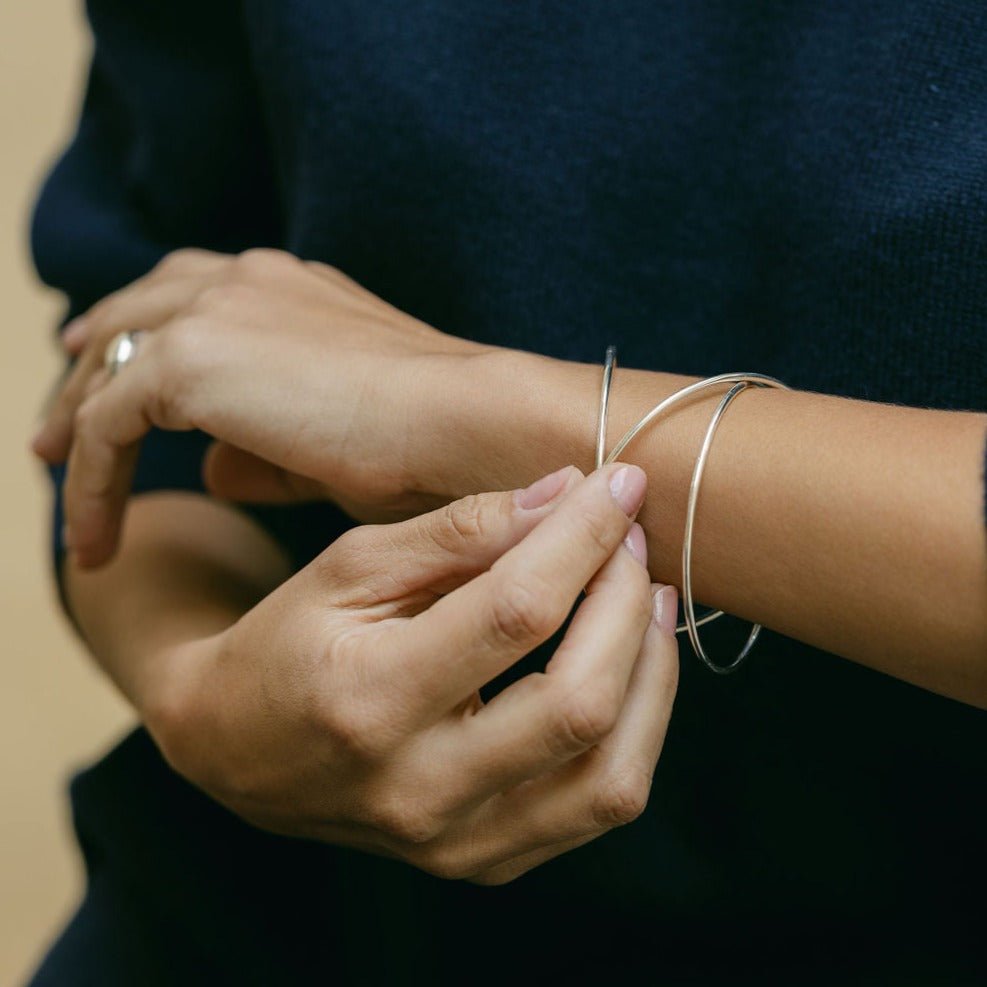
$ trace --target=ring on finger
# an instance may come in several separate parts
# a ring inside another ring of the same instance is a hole
[[[135,358],[139,344],[139,339],[142,334],[141,330],[127,330],[119,333],[112,338],[106,348],[104,355],[104,366],[111,377],[115,375]]]

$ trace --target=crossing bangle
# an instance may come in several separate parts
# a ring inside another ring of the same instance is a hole
[[[712,671],[718,674],[727,674],[737,669],[748,656],[761,630],[761,625],[754,624],[745,644],[735,658],[724,666],[711,660],[705,650],[699,637],[698,628],[723,616],[723,611],[713,609],[697,619],[695,612],[691,576],[693,534],[700,487],[715,433],[726,410],[741,392],[750,387],[789,389],[786,384],[765,374],[736,372],[721,374],[695,382],[680,389],[657,404],[624,434],[608,455],[604,456],[609,404],[613,372],[616,365],[616,348],[610,345],[606,352],[596,440],[596,468],[613,462],[642,431],[673,408],[700,393],[731,385],[712,415],[696,460],[690,485],[682,549],[682,595],[684,622],[675,629],[677,633],[687,633],[696,656]]]

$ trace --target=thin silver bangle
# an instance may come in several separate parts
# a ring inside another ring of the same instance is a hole
[[[739,656],[729,666],[721,666],[712,662],[705,653],[698,638],[698,628],[723,616],[723,611],[713,610],[696,620],[691,591],[691,548],[695,506],[709,448],[723,412],[741,390],[748,386],[789,389],[783,382],[764,374],[739,372],[721,374],[695,382],[672,394],[656,405],[641,419],[628,430],[607,456],[603,457],[606,434],[606,425],[613,370],[616,365],[616,349],[611,345],[606,352],[597,434],[596,453],[597,468],[614,462],[639,433],[663,414],[698,394],[725,384],[744,385],[738,389],[734,387],[724,398],[710,422],[700,455],[702,464],[697,457],[698,480],[694,471],[690,492],[691,517],[687,514],[688,526],[683,542],[683,596],[688,585],[688,607],[683,599],[686,621],[676,627],[676,633],[688,632],[696,654],[712,670],[720,674],[725,674],[736,669],[749,652],[760,631],[760,624],[755,627]]]
[[[606,349],[598,421],[595,462],[598,470],[605,464],[605,444],[607,428],[609,403],[613,373],[617,365],[616,346],[610,345]],[[696,627],[703,626],[723,616],[723,611],[712,609],[696,621]],[[688,629],[687,624],[683,623],[676,627],[676,634],[686,633]],[[607,464],[613,461],[614,456],[612,455],[606,460]]]
[[[609,402],[613,372],[616,366],[616,347],[611,345],[606,348],[602,383],[595,452],[595,463],[596,469],[600,469],[604,464]]]
[[[734,659],[727,665],[720,665],[712,661],[705,651],[698,633],[699,624],[695,617],[691,575],[692,549],[695,516],[700,486],[714,435],[725,412],[734,399],[751,385],[743,381],[734,385],[723,397],[711,418],[698,456],[695,463],[689,491],[682,551],[682,571],[683,611],[690,641],[695,653],[711,671],[724,676],[736,670],[749,654],[761,630],[761,624],[754,624],[745,645]]]
[[[616,367],[616,347],[611,345],[606,348],[598,420],[595,456],[595,463],[596,469],[600,469],[604,464],[609,405],[613,373]],[[700,627],[722,616],[724,612],[717,610],[711,610],[696,621],[694,611],[692,615],[694,626]],[[684,622],[676,627],[676,634],[683,633],[689,629]],[[612,458],[606,462],[612,462]]]
[[[682,388],[653,407],[648,413],[626,432],[604,461],[604,465],[611,463],[617,458],[637,435],[657,418],[675,406],[704,391],[712,389],[724,384],[746,383],[760,386],[784,389],[789,389],[785,384],[775,378],[763,374],[747,372],[734,372],[722,374],[701,380]]]

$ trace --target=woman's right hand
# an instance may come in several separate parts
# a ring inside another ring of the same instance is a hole
[[[263,828],[395,856],[436,875],[498,884],[634,818],[643,810],[668,721],[677,680],[674,589],[650,586],[642,530],[633,521],[645,494],[645,476],[639,468],[617,464],[585,478],[572,466],[523,491],[478,495],[406,522],[353,529],[221,635],[183,648],[176,655],[170,689],[147,722],[174,768],[247,820]],[[546,671],[525,676],[484,705],[477,691],[561,628],[582,589],[587,591]]]

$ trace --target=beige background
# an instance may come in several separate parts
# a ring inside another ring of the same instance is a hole
[[[70,834],[65,785],[69,772],[97,756],[125,727],[130,718],[127,709],[91,666],[67,629],[54,602],[47,571],[47,485],[42,473],[25,450],[44,396],[60,365],[51,330],[61,308],[58,297],[38,286],[27,256],[27,216],[39,180],[71,130],[84,75],[89,43],[78,4],[0,1],[0,388],[0,633],[4,644],[0,659],[0,984],[21,984],[78,899],[82,879]]]

